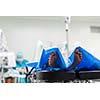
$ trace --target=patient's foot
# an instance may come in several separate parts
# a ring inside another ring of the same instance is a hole
[[[74,63],[77,65],[81,62],[82,58],[82,52],[80,52],[77,48],[74,53]]]
[[[52,67],[57,67],[55,65],[56,59],[57,61],[58,56],[56,52],[52,52],[49,57],[48,60],[48,65]]]
[[[81,62],[82,58],[82,54],[77,48],[74,53],[74,60],[72,64],[70,65],[72,66],[68,66],[70,67],[66,70],[70,71],[76,68],[77,65]]]

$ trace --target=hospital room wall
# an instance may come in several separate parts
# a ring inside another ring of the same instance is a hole
[[[99,46],[100,40],[100,33],[91,33],[90,28],[90,26],[100,26],[100,22],[93,22],[83,21],[85,22],[81,21],[76,21],[78,22],[72,21],[74,22],[70,23],[69,28],[70,28],[69,33],[69,42],[70,54],[72,50],[77,46],[79,46],[79,45],[87,50],[98,58],[100,59],[100,44]]]
[[[50,44],[54,45],[55,44],[59,44],[66,40],[65,35],[65,24],[63,20],[56,19],[58,20],[50,19],[43,19],[28,17],[0,17],[0,28],[3,30],[7,40],[9,51],[14,51],[16,53],[18,51],[22,51],[24,53],[24,57],[30,60],[34,60],[34,59],[36,52],[36,48],[38,40],[40,40],[44,43],[45,47],[51,46],[50,45]]]

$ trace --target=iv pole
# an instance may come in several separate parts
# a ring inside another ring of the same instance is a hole
[[[69,52],[69,30],[68,23],[70,23],[70,17],[68,16],[65,17],[65,21],[66,29],[65,27],[66,35],[66,39],[67,45],[66,43],[67,47],[67,58],[68,60]]]

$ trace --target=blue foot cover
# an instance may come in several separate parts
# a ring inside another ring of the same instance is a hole
[[[44,70],[53,71],[64,70],[68,68],[70,64],[66,63],[65,62],[61,53],[59,49],[57,48],[52,48],[47,50],[43,49],[42,54],[38,63],[36,62],[37,63],[33,63],[33,65],[31,65],[36,67],[36,71],[40,71]],[[81,70],[86,70],[84,69],[88,70],[92,70],[90,71],[95,70],[99,70],[100,68],[100,60],[99,60],[88,52],[82,48],[81,47],[77,47],[80,52],[82,52],[82,61],[79,63],[81,64],[79,64],[75,67],[74,71]],[[48,64],[48,59],[50,55],[52,52],[56,52],[58,54],[58,58],[56,62],[57,64],[58,66],[59,64],[59,68],[52,68],[50,67],[46,68],[47,62]],[[74,53],[75,49],[71,55],[68,60],[72,63],[74,60]]]
[[[81,47],[77,47],[80,52],[82,52],[82,60],[79,65],[78,63],[78,67],[77,65],[76,68],[73,70],[82,70],[80,71],[87,69],[88,70],[92,70],[90,71],[95,70],[99,70],[100,68],[100,60],[95,57],[91,54],[82,48]],[[71,56],[69,58],[72,63],[74,60],[74,51]]]
[[[51,70],[57,71],[62,69],[66,69],[66,65],[61,53],[59,49],[57,48],[50,48],[52,49],[44,50],[43,49],[42,54],[39,62],[37,66],[37,69],[40,70],[48,70],[53,71]],[[58,58],[56,62],[58,66],[59,65],[61,67],[58,68],[54,68],[48,67],[46,68],[47,63],[48,65],[48,59],[50,55],[52,52],[56,52],[58,54]]]

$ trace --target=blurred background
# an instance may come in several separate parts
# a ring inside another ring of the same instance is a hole
[[[67,49],[67,45],[68,45],[69,49],[69,56],[70,54],[76,46],[81,46],[86,49],[91,53],[97,57],[100,58],[100,54],[99,52],[100,48],[99,44],[100,40],[100,17],[98,16],[71,16],[70,19],[70,23],[68,23],[68,30],[67,34],[65,30],[66,28],[65,21],[65,17],[63,16],[23,16],[0,16],[0,29],[2,29],[4,33],[6,38],[9,51],[14,51],[15,53],[19,51],[23,52],[25,58],[26,58],[32,61],[37,59],[39,57],[39,53],[42,47],[46,48],[56,46],[62,49],[62,48],[66,47]],[[67,42],[67,38],[69,42],[66,44]],[[67,37],[68,35],[68,39]],[[63,50],[62,51],[63,53]]]

